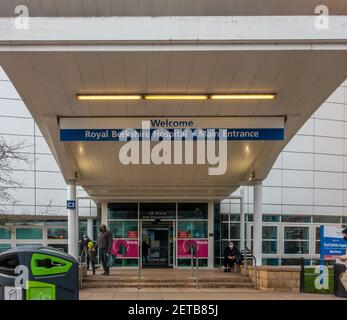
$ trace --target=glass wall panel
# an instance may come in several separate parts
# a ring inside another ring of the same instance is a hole
[[[287,226],[285,227],[284,228],[284,239],[287,240],[309,240],[309,227],[300,227],[302,226],[295,227]]]
[[[78,225],[78,235],[80,240],[84,238],[82,237],[85,235],[87,235],[87,221],[85,220],[79,220]]]
[[[191,259],[178,259],[177,261],[178,267],[191,267],[192,264]],[[208,260],[206,259],[199,259],[199,267],[207,267],[208,263]],[[197,265],[196,264],[195,260],[193,260],[193,266]]]
[[[1,227],[0,230],[0,239],[11,239],[11,229],[9,228]]]
[[[207,221],[179,221],[178,224],[178,230],[179,234],[181,232],[188,233],[189,238],[207,238],[208,236],[208,225]]]
[[[278,215],[263,215],[263,222],[279,222],[280,220],[280,216]]]
[[[309,254],[309,242],[307,241],[285,241],[284,244],[284,253],[287,254]]]
[[[277,254],[277,241],[263,241],[262,246],[263,254]]]
[[[267,265],[278,266],[279,264],[279,259],[271,258],[264,258],[266,259],[262,259],[262,261],[263,265]]]
[[[281,221],[284,222],[302,223],[310,223],[311,221],[311,216],[306,216],[288,215],[282,215],[281,217]]]
[[[240,239],[240,225],[239,223],[235,224],[231,223],[230,226],[230,239]]]
[[[47,238],[49,239],[53,239],[60,240],[67,239],[68,237],[68,229],[66,228],[47,228]]]
[[[268,240],[277,240],[277,226],[263,226],[262,231],[263,229],[263,239]]]
[[[208,204],[206,203],[178,203],[178,218],[181,219],[208,219]]]
[[[158,219],[156,218],[165,219],[176,219],[176,203],[141,203],[140,206],[140,218],[143,219]]]
[[[313,223],[323,223],[321,224],[328,223],[334,223],[338,224],[341,223],[341,217],[333,216],[313,216]]]
[[[136,221],[116,220],[112,220],[114,221],[109,221],[109,230],[111,231],[113,238],[133,238],[129,236],[129,232],[137,232],[138,230],[138,222]]]
[[[138,219],[138,204],[136,203],[109,203],[108,206],[108,219]]]
[[[222,223],[221,226],[221,239],[229,239],[229,235],[228,230],[229,223]]]
[[[41,228],[16,228],[16,239],[25,240],[29,239],[30,240],[36,239],[39,240],[43,239],[43,229]]]

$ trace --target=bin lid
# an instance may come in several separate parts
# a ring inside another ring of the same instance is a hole
[[[46,246],[38,245],[30,245],[26,246],[23,246],[10,249],[0,254],[0,255],[4,254],[15,253],[41,253],[50,255],[62,258],[70,261],[74,263],[78,263],[78,261],[72,256],[55,248]]]

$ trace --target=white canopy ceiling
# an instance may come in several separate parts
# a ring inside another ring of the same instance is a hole
[[[202,46],[199,42],[199,33],[190,32],[184,48],[168,33],[161,34],[172,46],[144,38],[139,46],[132,47],[118,41],[116,46],[105,47],[94,39],[93,46],[88,44],[84,33],[82,48],[77,40],[64,41],[61,34],[69,34],[69,26],[62,21],[56,23],[53,31],[46,24],[28,33],[17,31],[0,32],[0,63],[19,92],[46,139],[67,181],[76,179],[92,197],[111,199],[216,199],[225,197],[242,184],[247,184],[250,173],[254,171],[256,180],[264,180],[281,151],[291,138],[314,112],[347,77],[346,33],[342,32],[347,25],[340,18],[331,22],[334,27],[328,33],[313,31],[308,28],[299,34],[293,29],[298,21],[266,19],[259,19],[259,28],[266,31],[261,36],[268,36],[275,25],[285,21],[286,36],[291,41],[265,40],[252,33],[242,35],[245,46],[233,43],[233,32],[215,37],[214,30],[206,30],[198,26],[196,30],[204,30],[208,41]],[[223,176],[209,176],[205,165],[142,165],[126,166],[121,164],[117,157],[118,144],[114,142],[61,142],[59,138],[59,117],[106,117],[117,117],[219,116],[286,116],[285,141],[229,142],[228,171]],[[235,92],[275,92],[278,99],[269,101],[188,101],[184,102],[142,101],[80,101],[76,99],[76,93],[164,93],[231,93]],[[108,35],[124,39],[127,30],[121,30],[117,33]],[[235,21],[222,20],[225,27],[231,27]],[[138,38],[141,38],[141,25],[137,25]],[[86,23],[94,23],[90,18]],[[304,19],[303,23],[313,23]],[[314,40],[309,40],[314,32]],[[315,48],[314,42],[320,43]],[[172,19],[171,26],[176,22]],[[146,48],[141,46],[148,43]]]

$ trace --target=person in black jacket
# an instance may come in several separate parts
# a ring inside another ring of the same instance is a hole
[[[229,245],[225,248],[224,253],[224,268],[225,266],[224,272],[231,272],[231,269],[233,269],[235,264],[239,264],[241,260],[241,254],[240,252],[234,244],[233,242],[229,242]]]
[[[100,233],[98,240],[97,249],[98,247],[99,251],[100,260],[102,264],[104,271],[103,275],[109,276],[110,272],[108,264],[109,256],[110,258],[113,243],[113,239],[112,234],[108,229],[107,231],[106,225],[102,224],[99,229]]]

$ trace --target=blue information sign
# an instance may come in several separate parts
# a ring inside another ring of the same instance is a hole
[[[342,234],[342,228],[334,226],[320,226],[320,256],[321,260],[329,260],[334,256],[345,255],[346,251],[347,241],[344,240]]]

